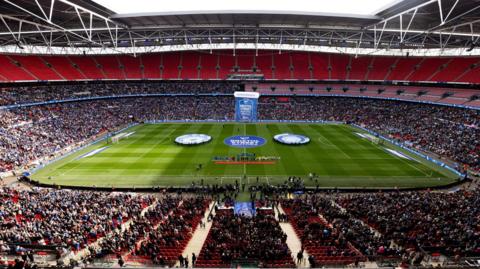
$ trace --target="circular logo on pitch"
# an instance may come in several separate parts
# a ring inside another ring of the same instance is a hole
[[[229,137],[224,140],[224,143],[229,146],[241,148],[251,148],[258,147],[263,145],[267,142],[264,138],[256,136],[231,136],[233,137]]]
[[[211,139],[211,137],[207,135],[203,134],[187,134],[177,137],[175,140],[176,143],[184,145],[195,145],[205,143],[210,141]]]
[[[279,134],[274,136],[274,139],[278,142],[285,144],[294,145],[298,145],[305,144],[310,142],[310,138],[307,137],[302,135],[295,134],[283,133],[284,134]]]

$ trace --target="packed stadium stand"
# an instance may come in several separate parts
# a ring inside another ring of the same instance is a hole
[[[480,268],[480,19],[480,1],[464,0],[340,0],[317,3],[310,1],[221,1],[210,7],[210,0],[157,3],[143,1],[73,0],[0,0],[0,269],[65,268],[346,268]]]

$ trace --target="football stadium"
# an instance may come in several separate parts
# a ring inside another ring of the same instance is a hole
[[[271,1],[189,0],[165,1],[135,0],[0,0],[0,268],[17,269],[56,268],[313,268],[480,268],[480,0],[403,0]]]

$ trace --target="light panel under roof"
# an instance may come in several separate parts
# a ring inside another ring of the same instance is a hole
[[[385,8],[401,1],[402,0],[165,0],[161,1],[157,0],[135,0],[131,1],[125,0],[93,0],[97,3],[119,14],[146,13],[187,13],[196,12],[200,13],[204,12],[245,11],[262,11],[297,14],[300,13],[320,13],[344,14],[355,15],[374,15]]]

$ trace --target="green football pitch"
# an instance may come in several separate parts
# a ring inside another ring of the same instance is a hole
[[[203,180],[204,184],[225,184],[237,181],[248,184],[252,184],[257,182],[274,184],[283,183],[290,176],[301,176],[307,186],[332,187],[423,187],[449,184],[456,180],[454,173],[387,143],[374,143],[358,134],[365,132],[348,125],[336,124],[301,124],[265,123],[251,124],[229,123],[163,123],[138,125],[123,132],[134,133],[114,144],[110,144],[105,141],[99,142],[49,165],[33,174],[32,179],[45,183],[64,185],[111,187],[183,186]],[[214,156],[234,156],[242,153],[253,153],[257,156],[273,156],[281,158],[273,164],[218,164],[213,161]],[[263,146],[245,149],[228,146],[224,142],[224,138],[237,135],[250,135],[262,137],[268,141]],[[178,136],[191,133],[201,133],[210,135],[213,139],[205,144],[193,146],[184,146],[176,144],[173,140]],[[311,140],[309,144],[296,146],[279,144],[273,140],[273,136],[280,133],[292,133],[308,136]],[[318,175],[316,180],[308,178],[310,173]],[[387,148],[394,150],[399,154],[392,154]],[[411,157],[406,159],[402,154]]]

